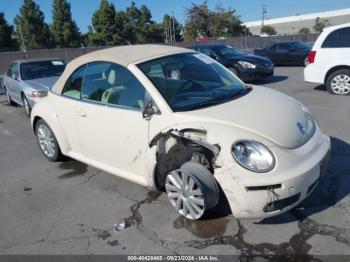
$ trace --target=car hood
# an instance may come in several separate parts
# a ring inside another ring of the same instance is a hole
[[[23,82],[31,88],[37,90],[44,90],[42,91],[50,90],[51,88],[55,83],[58,80],[59,76],[55,76],[51,77],[43,78],[36,79],[26,80]]]
[[[198,110],[174,113],[178,122],[206,122],[222,124],[236,127],[265,138],[273,143],[285,148],[294,149],[304,144],[309,138],[300,129],[300,124],[307,125],[307,121],[303,110],[297,101],[281,93],[264,87],[254,86],[252,91],[246,95],[242,97],[232,101],[218,105]],[[243,136],[236,139],[245,139]]]
[[[226,59],[231,59],[235,61],[244,61],[260,65],[270,66],[268,65],[272,64],[271,60],[269,58],[261,57],[263,56],[251,55],[241,55],[237,56],[227,56]]]

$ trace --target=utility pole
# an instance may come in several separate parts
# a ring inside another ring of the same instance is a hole
[[[263,4],[262,9],[262,21],[261,32],[262,34],[262,29],[263,29],[266,16],[267,12],[267,9],[265,4]]]
[[[173,40],[173,41],[174,46],[176,41],[175,26],[175,18],[173,10],[172,13],[172,26]]]

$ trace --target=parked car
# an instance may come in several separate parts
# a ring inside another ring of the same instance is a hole
[[[196,45],[189,48],[205,54],[206,55],[219,62],[244,81],[248,82],[266,77],[270,76],[274,74],[274,65],[271,60],[260,56],[257,56],[244,54],[235,48],[231,46],[223,45]]]
[[[31,123],[41,150],[48,160],[56,161],[65,155],[144,186],[165,190],[170,202],[179,213],[189,219],[200,219],[207,210],[215,208],[220,200],[221,189],[228,201],[235,217],[266,217],[279,214],[291,209],[312,193],[325,170],[330,148],[330,138],[322,133],[313,116],[306,107],[292,98],[273,90],[258,86],[248,86],[218,62],[200,53],[187,49],[158,45],[135,45],[110,48],[87,54],[72,61],[47,96],[34,107],[31,116]]]
[[[329,93],[339,95],[350,95],[350,23],[325,28],[315,43],[308,57],[308,64],[304,71],[304,78],[306,82],[310,82],[322,84],[325,84]]]
[[[4,78],[4,86],[7,98],[9,104],[13,105],[17,104],[23,106],[27,115],[30,116],[31,110],[36,102],[37,102],[47,95],[48,91],[57,80],[64,70],[65,68],[65,64],[63,60],[57,59],[35,59],[30,60],[18,60],[11,63],[7,72]]]
[[[5,93],[5,92],[3,84],[3,77],[5,76],[1,75],[0,76],[0,95],[6,94]]]
[[[276,43],[267,48],[259,49],[254,49],[254,54],[270,58],[275,65],[299,65],[305,66],[305,61],[308,55],[311,48],[310,46],[302,42],[292,41],[294,42],[284,42]]]

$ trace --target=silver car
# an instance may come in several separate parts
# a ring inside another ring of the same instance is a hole
[[[65,69],[65,63],[60,59],[38,59],[34,60],[18,60],[11,63],[6,75],[4,76],[3,83],[8,102],[11,106],[17,104],[23,106],[27,115],[30,116],[31,110],[35,104],[48,94],[48,91],[54,84]]]

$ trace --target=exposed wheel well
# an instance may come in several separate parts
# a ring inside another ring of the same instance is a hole
[[[34,132],[35,132],[35,128],[38,121],[42,119],[41,117],[37,116],[36,116],[33,121],[33,126],[32,127]]]
[[[350,71],[350,66],[344,65],[339,65],[341,66],[337,66],[330,69],[327,73],[324,80],[324,82],[325,84],[329,76],[333,73],[338,70],[345,69],[349,69]]]
[[[198,144],[188,139],[180,137],[173,137],[169,134],[160,137],[159,142],[157,146],[157,156],[156,154],[157,161],[154,172],[154,184],[158,190],[164,190],[165,180],[167,173],[175,169],[179,168],[185,163],[189,161],[193,161],[198,163],[205,167],[213,174],[214,170],[215,164],[214,164],[216,157],[213,152],[204,146]],[[170,148],[166,149],[167,148],[166,143],[172,139],[174,139],[173,144]]]

